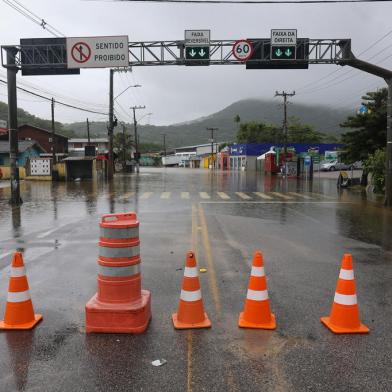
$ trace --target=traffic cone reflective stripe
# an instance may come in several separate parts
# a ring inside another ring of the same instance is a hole
[[[184,275],[178,308],[178,312],[173,314],[172,318],[174,326],[177,329],[206,328],[211,326],[211,323],[207,315],[204,311],[204,307],[201,294],[200,285],[196,261],[195,254],[191,251],[187,253],[186,264],[184,271]]]
[[[29,288],[22,256],[20,252],[15,252],[13,257],[6,306],[4,320],[0,322],[0,329],[31,329],[42,319],[42,315],[38,314],[34,314]]]
[[[330,316],[321,318],[321,322],[334,333],[365,333],[369,332],[369,328],[362,324],[359,317],[359,308],[357,300],[352,258],[351,254],[344,254],[342,261],[342,266],[340,271]]]
[[[263,257],[261,251],[256,251],[254,255],[245,304],[244,311],[240,314],[238,323],[240,327],[247,328],[270,329],[276,329],[276,322],[275,315],[271,313],[267,284],[264,267]]]

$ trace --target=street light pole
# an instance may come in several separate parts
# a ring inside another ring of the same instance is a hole
[[[216,127],[207,127],[206,129],[210,131],[211,131],[211,169],[215,168],[213,167],[215,166],[213,161],[214,151],[213,147],[214,143],[214,131],[216,131],[219,129]]]
[[[16,75],[18,70],[15,57],[17,52],[17,48],[7,48],[7,79],[8,101],[8,121],[9,135],[10,157],[10,172],[11,192],[10,205],[17,206],[23,203],[20,195],[20,190],[19,169],[17,164],[18,152],[18,135],[17,112],[17,96]]]
[[[288,134],[288,130],[287,111],[287,106],[288,100],[287,102],[287,97],[291,97],[295,95],[295,91],[291,92],[293,93],[288,93],[284,91],[280,94],[277,90],[274,96],[282,96],[284,101],[284,116],[283,123],[284,143],[284,159],[285,171],[284,175],[287,176],[287,152]]]
[[[113,80],[114,70],[110,69],[109,93],[109,115],[108,136],[109,148],[108,171],[108,178],[109,180],[113,179],[114,169],[113,141],[114,120],[113,87]]]
[[[134,106],[130,108],[133,110],[134,126],[135,147],[136,151],[135,150],[136,158],[136,171],[138,174],[140,170],[139,166],[140,164],[139,147],[139,143],[137,131],[137,127],[136,112],[137,109],[144,109],[147,107],[143,106]]]

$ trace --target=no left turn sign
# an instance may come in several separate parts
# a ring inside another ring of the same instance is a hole
[[[91,55],[91,49],[87,43],[83,42],[76,42],[78,43],[74,44],[71,50],[71,55],[74,61],[78,63],[82,64],[86,62],[90,59]]]
[[[232,51],[233,54],[236,59],[244,62],[248,60],[252,56],[253,52],[253,46],[251,42],[247,40],[239,40],[235,42],[233,46]]]

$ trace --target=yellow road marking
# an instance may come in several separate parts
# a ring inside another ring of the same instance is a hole
[[[269,196],[262,192],[253,192],[255,195],[263,199],[267,200],[271,200],[274,199],[270,196]]]
[[[202,235],[205,254],[206,259],[208,266],[209,273],[208,274],[208,278],[211,294],[214,302],[217,318],[220,319],[221,317],[221,308],[219,291],[217,281],[214,265],[209,238],[208,230],[205,216],[204,211],[200,203],[198,208],[199,214],[200,224],[202,228]]]
[[[163,199],[169,199],[171,195],[171,192],[162,192],[160,198]]]
[[[225,200],[229,200],[230,198],[231,197],[224,192],[217,192],[218,196],[222,199]]]
[[[295,192],[288,192],[289,194],[299,197],[309,200],[312,200],[313,198],[309,196],[299,193]]]
[[[208,193],[206,192],[199,192],[200,197],[203,199],[210,199],[210,197]]]
[[[154,192],[145,192],[141,195],[140,199],[147,199],[151,197],[153,193]]]
[[[238,195],[241,198],[245,200],[251,200],[252,198],[246,194],[242,192],[235,192],[237,196]]]
[[[184,199],[189,199],[190,197],[190,196],[189,192],[181,192],[181,198]]]
[[[274,195],[282,198],[286,200],[291,200],[294,198],[289,196],[288,196],[279,192],[269,192]]]

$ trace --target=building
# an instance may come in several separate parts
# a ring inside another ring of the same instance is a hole
[[[230,170],[257,170],[257,157],[264,154],[272,148],[270,147],[276,147],[283,148],[284,144],[264,143],[260,144],[233,144],[230,148]],[[324,155],[325,151],[338,150],[344,147],[342,144],[330,143],[289,143],[287,147],[294,150],[296,155],[307,152],[311,150],[317,150],[320,155]]]
[[[109,149],[109,142],[107,138],[90,138],[90,143],[87,138],[72,138],[68,140],[68,151],[70,155],[75,156],[84,156],[85,147],[89,145],[90,146],[95,146],[97,155],[102,154],[108,153]]]
[[[24,167],[28,158],[39,157],[41,153],[44,153],[44,150],[40,144],[33,140],[27,140],[23,141],[19,141],[18,152],[19,150],[17,161],[17,165],[20,167]],[[10,152],[9,141],[0,141],[0,166],[9,166],[10,164],[9,156]]]
[[[30,140],[38,142],[41,147],[43,148],[45,153],[53,153],[53,135],[52,131],[26,124],[18,127],[18,140]],[[62,154],[66,154],[68,151],[68,138],[60,134],[56,133],[54,137],[54,144],[56,153]]]

